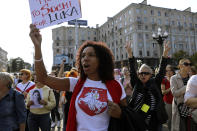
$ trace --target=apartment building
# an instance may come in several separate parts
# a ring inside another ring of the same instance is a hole
[[[158,65],[158,59],[161,53],[159,49],[159,46],[156,41],[153,40],[152,35],[153,33],[157,33],[158,28],[161,28],[163,34],[165,30],[168,34],[168,39],[171,47],[170,56],[174,53],[180,50],[186,51],[191,55],[197,52],[197,13],[191,12],[191,8],[186,8],[188,9],[182,11],[180,10],[152,6],[147,4],[146,0],[141,3],[137,4],[133,3],[129,5],[121,11],[112,17],[108,17],[108,20],[102,25],[96,29],[92,28],[82,28],[79,32],[79,43],[82,43],[83,40],[87,40],[89,39],[102,41],[106,42],[112,51],[115,57],[116,65],[118,67],[125,65],[127,65],[127,61],[128,57],[124,47],[128,40],[132,43],[133,53],[136,58],[141,60],[154,67]],[[53,38],[54,42],[54,54],[58,54],[58,48],[60,53],[66,52],[66,48],[70,52],[75,52],[74,45],[75,40],[74,27],[61,27],[55,30],[60,30],[60,36],[56,34]],[[61,41],[58,42],[57,35]],[[56,44],[59,43],[59,46]]]
[[[74,65],[75,61],[76,51],[83,42],[87,40],[92,40],[97,41],[98,39],[97,29],[88,27],[78,27],[76,32],[76,28],[72,26],[68,27],[67,27],[61,26],[63,27],[56,28],[52,30],[53,48],[53,55],[54,61],[53,65],[57,65],[55,62],[55,58],[60,55],[68,56],[67,57],[66,59],[69,65]],[[76,33],[77,31],[77,35]],[[77,36],[77,40],[76,38]]]
[[[8,53],[0,47],[0,72],[5,71],[7,71],[7,60],[8,62],[7,55]]]

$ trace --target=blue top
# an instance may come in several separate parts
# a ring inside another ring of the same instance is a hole
[[[24,97],[20,92],[16,91],[12,88],[11,88],[6,96],[3,97],[0,101],[0,131],[2,130],[5,131],[12,131],[19,128],[19,124],[24,123],[25,123],[26,119],[26,111]]]

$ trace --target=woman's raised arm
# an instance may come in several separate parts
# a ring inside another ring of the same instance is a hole
[[[44,84],[50,87],[51,88],[58,90],[69,90],[70,84],[69,79],[67,78],[58,78],[47,75],[47,73],[43,60],[41,46],[42,41],[42,37],[40,33],[40,30],[36,28],[32,23],[30,26],[30,33],[29,35],[34,45],[35,53],[35,69],[37,80],[43,84]]]

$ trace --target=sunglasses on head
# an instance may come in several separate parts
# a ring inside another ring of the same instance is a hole
[[[188,66],[192,66],[192,63],[190,63],[184,62],[183,65]]]
[[[139,72],[140,75],[150,75],[152,73],[146,72]]]
[[[23,73],[18,74],[21,75],[23,75]]]

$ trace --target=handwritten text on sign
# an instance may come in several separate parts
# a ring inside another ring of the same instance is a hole
[[[36,27],[40,29],[46,27],[57,24],[67,21],[73,20],[74,19],[81,18],[80,0],[29,0],[30,8],[31,11],[32,23],[37,26]]]

